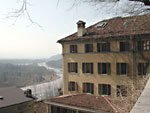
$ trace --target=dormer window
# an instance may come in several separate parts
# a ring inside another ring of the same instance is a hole
[[[133,24],[136,20],[137,19],[128,19],[130,20],[125,20],[123,25],[126,26]]]
[[[107,24],[107,22],[102,22],[98,24],[97,24],[96,28],[104,28]]]
[[[3,100],[3,98],[4,97],[0,96],[0,100]]]

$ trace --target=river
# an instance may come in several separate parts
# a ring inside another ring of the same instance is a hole
[[[25,90],[30,89],[32,90],[32,94],[40,100],[53,97],[53,96],[57,96],[58,92],[58,88],[61,88],[61,90],[63,85],[62,78],[62,71],[61,69],[51,68],[53,67],[48,67],[45,62],[43,63],[38,63],[38,66],[43,66],[48,69],[50,69],[56,72],[57,75],[61,77],[60,78],[54,81],[52,81],[44,83],[33,85],[25,87],[20,88],[25,91]]]

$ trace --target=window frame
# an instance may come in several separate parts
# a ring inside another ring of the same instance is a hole
[[[138,75],[140,76],[148,74],[147,73],[147,69],[149,65],[149,63],[138,63]]]
[[[68,91],[71,92],[76,92],[78,88],[77,89],[78,85],[77,87],[77,82],[73,81],[69,81],[68,84]]]
[[[98,74],[103,75],[107,75],[111,74],[111,64],[107,62],[108,63],[98,63]],[[104,64],[106,66],[105,69],[106,69],[106,73],[103,72]]]
[[[97,52],[100,53],[110,52],[110,42],[99,42],[101,43],[97,43]]]
[[[77,45],[70,45],[70,53],[78,53],[78,49]]]
[[[140,51],[150,51],[150,40],[138,40],[137,43],[137,50]]]
[[[85,53],[93,53],[94,51],[93,44],[85,44]]]
[[[127,41],[120,41],[120,52],[125,52],[129,51],[129,42]]]
[[[68,73],[78,73],[78,63],[76,62],[68,62]]]
[[[84,93],[89,93],[94,94],[94,83],[87,82],[83,82],[82,87],[83,94]],[[88,90],[88,88],[89,88],[89,89]]]
[[[98,84],[98,93],[99,95],[111,95],[111,84]],[[104,87],[105,85],[106,87]],[[107,91],[105,92],[105,91]],[[106,89],[105,88],[106,88]],[[105,90],[104,89],[105,89]]]
[[[128,68],[128,64],[126,63],[116,63],[116,74],[119,75],[127,75],[128,71],[127,66]],[[125,64],[126,71],[124,73],[123,70],[124,70],[123,67]],[[119,66],[119,67],[118,68],[118,66]]]
[[[82,73],[87,74],[93,74],[94,72],[94,63],[90,62],[92,63],[88,63],[84,62],[82,64]],[[89,70],[89,71],[88,72],[88,70]]]

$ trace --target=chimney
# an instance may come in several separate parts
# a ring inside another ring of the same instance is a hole
[[[27,89],[24,93],[26,94],[26,97],[32,97],[32,90],[31,89]]]
[[[83,21],[79,20],[77,23],[77,31],[78,29],[77,34],[78,37],[82,37],[84,33],[85,29],[85,24],[87,24]]]

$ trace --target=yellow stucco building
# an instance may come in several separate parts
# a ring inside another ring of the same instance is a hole
[[[127,17],[123,18],[119,17],[99,22],[85,29],[85,22],[81,21],[77,22],[77,27],[78,31],[75,33],[58,41],[58,42],[62,44],[63,64],[63,82],[64,92],[63,90],[64,95],[69,94],[74,94],[91,93],[97,96],[100,95],[121,96],[127,96],[127,90],[126,81],[128,77],[133,79],[135,77],[140,77],[146,75],[149,62],[150,58],[149,59],[150,51],[150,15],[144,15],[140,16]]]

